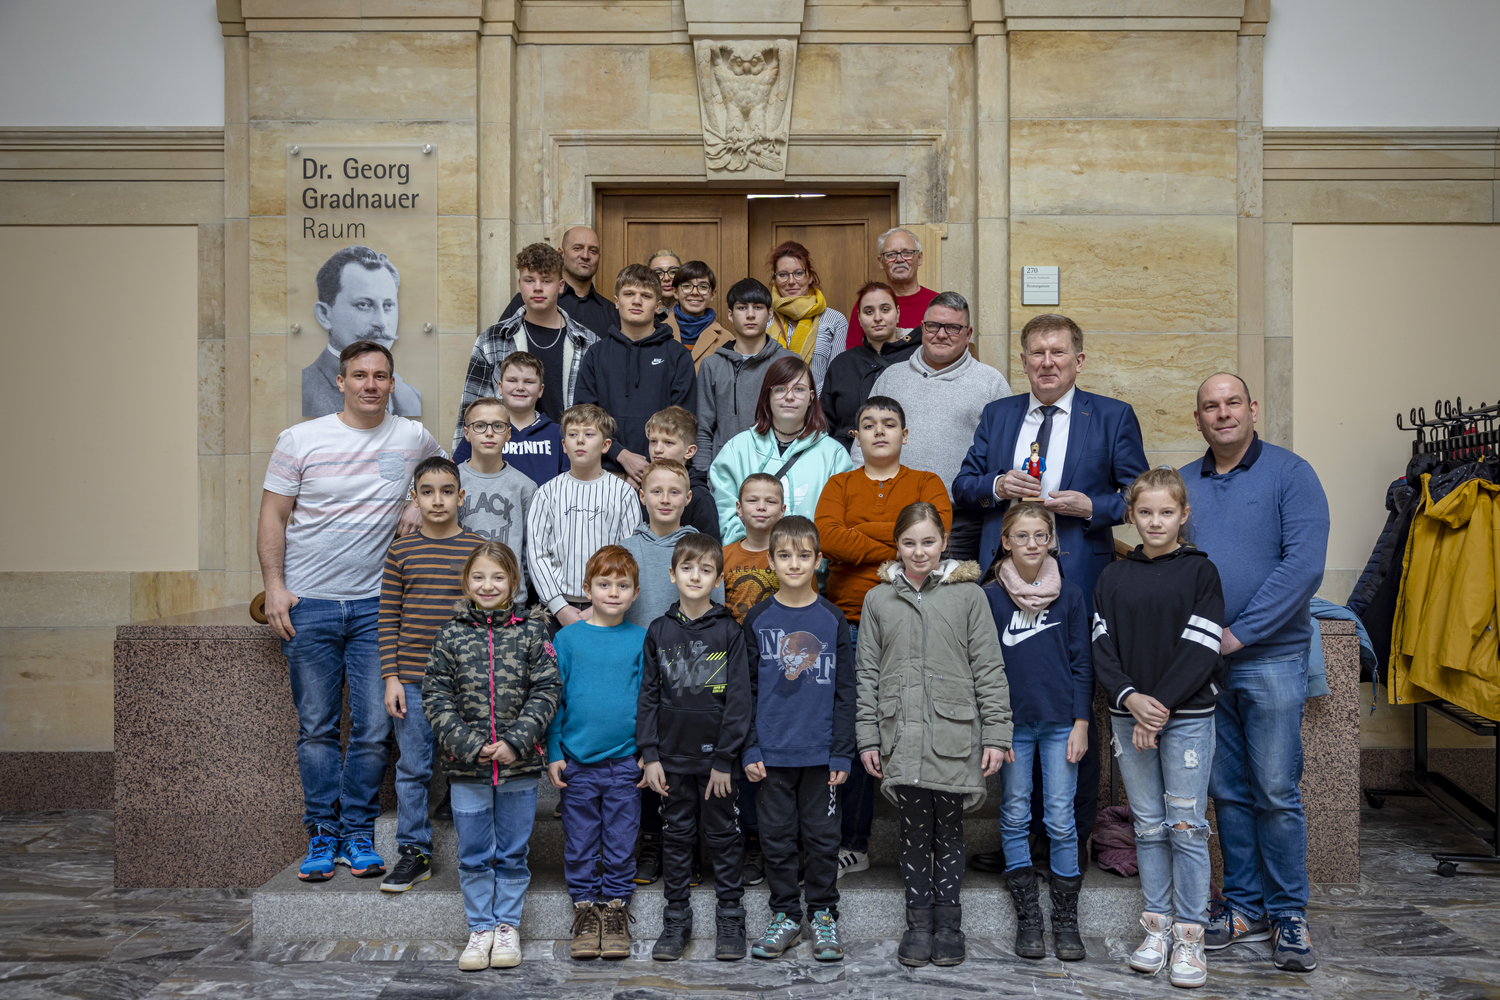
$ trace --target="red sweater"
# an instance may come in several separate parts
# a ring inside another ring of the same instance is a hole
[[[827,584],[827,597],[839,606],[851,623],[858,623],[865,594],[879,582],[877,572],[882,563],[897,556],[893,538],[896,518],[904,507],[919,500],[934,504],[942,515],[945,531],[952,526],[952,506],[942,480],[935,474],[901,466],[894,478],[880,483],[869,478],[862,467],[830,477],[820,496],[815,517],[823,554],[830,562]]]

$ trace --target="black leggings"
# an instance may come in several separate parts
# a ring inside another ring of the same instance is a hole
[[[957,905],[965,861],[963,835],[963,795],[903,785],[896,788],[900,821],[900,863],[907,907],[917,909],[941,905]]]

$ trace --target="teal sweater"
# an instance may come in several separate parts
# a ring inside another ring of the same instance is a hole
[[[587,764],[636,754],[636,711],[643,666],[643,652],[646,629],[628,622],[606,628],[579,621],[558,631],[553,641],[562,682],[562,704],[546,731],[548,763],[566,759]]]

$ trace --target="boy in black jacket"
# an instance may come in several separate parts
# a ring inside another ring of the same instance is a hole
[[[598,404],[615,419],[618,428],[604,462],[606,471],[621,475],[637,490],[649,461],[646,425],[652,415],[669,406],[681,406],[691,413],[696,411],[696,376],[691,352],[674,338],[671,328],[655,319],[657,305],[663,297],[659,280],[649,267],[634,263],[621,270],[616,280],[616,296],[621,322],[588,348],[580,367],[573,402]]]
[[[670,574],[681,598],[649,626],[645,642],[645,664],[637,711],[637,741],[648,786],[666,799],[662,813],[664,886],[663,932],[653,948],[654,960],[679,960],[692,933],[689,885],[700,817],[709,844],[718,903],[716,957],[722,960],[742,959],[746,951],[742,877],[743,851],[735,811],[734,768],[750,727],[752,713],[748,656],[743,632],[727,608],[711,602],[710,593],[722,580],[722,550],[711,537],[691,532],[675,544]]]

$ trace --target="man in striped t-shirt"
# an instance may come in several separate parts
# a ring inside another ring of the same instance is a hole
[[[297,759],[304,792],[304,823],[311,841],[299,874],[305,882],[326,881],[342,863],[358,878],[385,875],[384,863],[373,847],[373,826],[379,811],[378,793],[389,758],[392,721],[383,708],[384,690],[380,675],[377,620],[382,559],[406,508],[411,474],[420,461],[443,451],[419,422],[385,412],[395,373],[390,351],[378,343],[360,340],[341,351],[338,384],[345,397],[343,411],[293,425],[279,434],[267,470],[258,524],[257,550],[265,588],[265,613],[282,642],[299,721]],[[351,720],[347,753],[340,748],[340,721],[346,680]]]
[[[473,549],[486,539],[459,526],[458,514],[465,498],[456,464],[438,455],[421,462],[413,474],[413,492],[422,516],[420,531],[395,539],[388,550],[382,579],[379,614],[379,641],[386,710],[392,718],[400,754],[396,764],[397,832],[399,860],[380,886],[383,891],[403,892],[431,876],[432,830],[427,806],[435,742],[421,699],[422,683],[431,647],[440,628],[453,617],[455,603],[464,597],[463,565]]]

